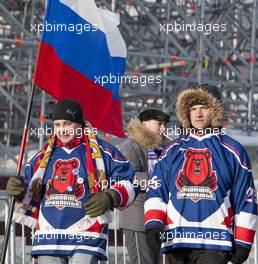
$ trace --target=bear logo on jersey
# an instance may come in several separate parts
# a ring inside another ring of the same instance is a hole
[[[51,179],[47,183],[47,189],[46,196],[47,200],[46,202],[46,206],[55,206],[60,210],[66,207],[73,207],[80,208],[82,203],[78,201],[84,196],[85,190],[84,186],[83,181],[80,181],[79,170],[80,164],[78,159],[74,158],[68,160],[63,160],[59,159],[54,163],[53,168],[53,173]]]
[[[179,172],[176,183],[177,188],[181,191],[177,195],[177,199],[192,199],[195,203],[201,199],[209,199],[214,200],[215,196],[214,192],[217,188],[217,179],[216,172],[212,168],[212,159],[211,154],[208,149],[199,149],[189,148],[185,154],[185,159],[182,168]]]

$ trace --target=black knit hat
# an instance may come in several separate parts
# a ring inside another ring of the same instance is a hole
[[[164,112],[158,109],[150,108],[148,109],[146,109],[139,113],[138,117],[141,122],[151,120],[165,121],[166,123],[169,122],[170,118],[170,116]]]
[[[83,110],[80,104],[77,102],[70,99],[64,99],[58,102],[57,102],[54,108],[52,116],[53,121],[58,120],[66,120],[83,125],[84,123],[83,114]]]
[[[211,94],[221,102],[222,100],[220,92],[217,86],[207,84],[203,84],[202,86],[201,84],[201,88],[210,93]]]

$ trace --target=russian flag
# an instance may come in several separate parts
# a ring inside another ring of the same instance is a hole
[[[78,101],[83,107],[85,114],[85,119],[89,120],[93,126],[101,130],[120,137],[125,137],[122,122],[121,104],[119,93],[119,82],[125,70],[126,52],[126,46],[118,29],[119,21],[119,16],[109,11],[98,8],[93,0],[48,0],[44,22],[44,30],[41,39],[34,74],[34,83],[42,89],[54,97],[58,100],[68,98]]]

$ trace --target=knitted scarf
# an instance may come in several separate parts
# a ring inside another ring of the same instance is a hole
[[[56,145],[57,139],[55,135],[51,135],[46,144],[39,155],[34,168],[34,173],[28,185],[26,193],[22,201],[17,201],[15,210],[14,215],[14,220],[19,223],[23,224],[30,227],[36,227],[38,223],[38,218],[40,209],[42,192],[42,184],[46,169],[48,165],[49,160]],[[90,193],[95,193],[104,190],[106,178],[104,163],[102,155],[96,138],[91,126],[87,123],[83,131],[87,132],[79,139],[82,143],[85,143],[86,157],[86,164],[88,179]],[[108,211],[101,216],[97,217],[98,222],[101,224],[107,223],[111,221],[111,215],[109,211]],[[85,227],[89,226],[96,221],[96,218],[89,218],[86,214],[84,221],[85,223],[85,218],[87,219],[87,223]]]

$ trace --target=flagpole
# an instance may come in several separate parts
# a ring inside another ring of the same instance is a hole
[[[32,108],[33,98],[35,90],[35,84],[33,84],[32,87],[28,106],[26,116],[25,122],[23,130],[21,145],[19,154],[17,167],[16,172],[16,176],[19,177],[21,172],[24,154],[25,150],[26,142],[28,131],[31,113]],[[7,223],[5,231],[5,235],[2,250],[1,260],[1,264],[4,264],[5,260],[8,243],[10,234],[10,230],[12,222],[13,214],[15,206],[15,197],[11,197],[11,200],[9,210]]]
[[[112,0],[111,8],[112,12],[114,12],[115,14],[116,6],[116,0]]]

